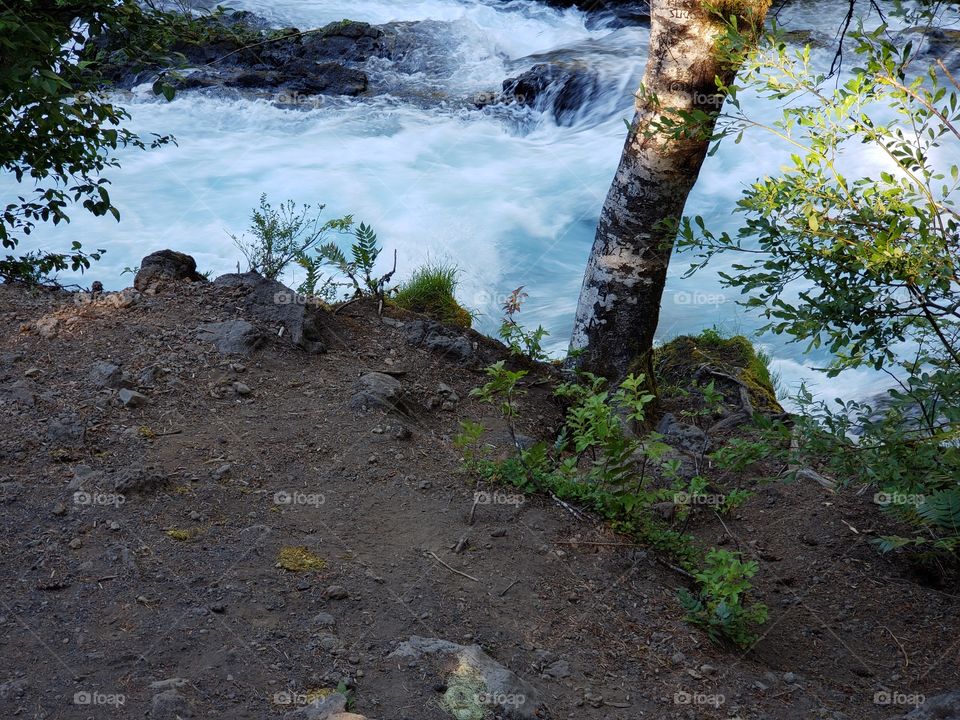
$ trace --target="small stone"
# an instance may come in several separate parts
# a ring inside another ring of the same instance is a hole
[[[115,532],[119,531],[121,526],[120,525],[117,521],[111,521],[108,525],[109,529],[114,532]]]
[[[151,702],[150,716],[152,720],[175,720],[194,717],[191,709],[185,697],[176,690],[170,689],[154,695]]]
[[[331,614],[325,613],[319,613],[313,617],[312,623],[320,627],[331,628],[336,625],[336,620]]]
[[[395,433],[394,438],[398,440],[406,440],[410,438],[412,434],[409,428],[405,426],[401,426]]]
[[[122,372],[120,367],[110,362],[101,361],[96,363],[92,368],[89,374],[89,378],[94,387],[99,389],[110,388],[120,388],[122,381]]]
[[[78,538],[74,538],[70,540],[69,545],[70,548],[75,550],[80,548],[82,545],[82,541]]]
[[[67,513],[67,509],[66,505],[62,502],[57,502],[54,507],[53,512],[54,516],[62,516]]]
[[[425,490],[430,488],[432,483],[428,480],[421,480],[418,484],[418,488],[421,490]]]
[[[675,665],[681,665],[686,661],[686,656],[681,652],[675,652],[671,658],[671,662]]]
[[[148,398],[144,395],[138,392],[124,388],[119,391],[118,396],[123,406],[127,408],[136,408],[141,407],[147,404]]]
[[[37,368],[30,368],[24,372],[24,376],[28,378],[34,378],[39,376],[42,372]]]
[[[714,666],[708,664],[704,664],[700,666],[699,670],[702,674],[707,675],[712,675],[716,674],[717,670]]]
[[[202,516],[201,515],[200,513],[195,510],[192,510],[189,515],[190,519],[196,521],[200,520]]]
[[[210,610],[214,613],[218,614],[222,614],[226,612],[226,604],[218,602],[211,605]]]
[[[232,388],[237,395],[243,396],[247,396],[252,394],[252,390],[249,386],[242,382],[237,381],[232,383]]]
[[[796,674],[792,672],[786,672],[783,676],[784,682],[788,683],[792,683],[796,682],[797,678]]]
[[[326,590],[324,594],[326,598],[336,600],[345,599],[349,597],[349,594],[343,587],[335,585],[330,585]]]
[[[557,660],[544,669],[543,674],[548,677],[556,679],[561,679],[569,677],[571,673],[570,665],[568,661],[564,660]]]
[[[504,528],[496,528],[490,532],[490,536],[494,538],[499,538],[507,536],[507,530]]]

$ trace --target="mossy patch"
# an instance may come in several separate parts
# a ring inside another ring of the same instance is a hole
[[[291,572],[301,572],[322,570],[327,564],[325,560],[312,552],[304,546],[285,546],[280,548],[277,561],[276,566]]]
[[[164,531],[166,535],[175,540],[183,542],[188,542],[198,537],[201,532],[199,528],[169,528]]]
[[[755,410],[782,413],[783,409],[777,399],[774,382],[763,359],[748,339],[741,335],[725,338],[715,331],[707,330],[698,336],[681,336],[656,349],[654,355],[654,365],[659,386],[688,387],[697,371],[704,366],[720,371],[738,379],[746,386]]]
[[[485,720],[490,717],[490,712],[481,701],[487,690],[486,682],[480,673],[473,667],[465,662],[461,662],[447,680],[447,689],[440,701],[441,708],[447,711],[457,720]]]

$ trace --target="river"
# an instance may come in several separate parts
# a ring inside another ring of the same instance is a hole
[[[200,268],[217,274],[235,270],[240,257],[227,232],[242,233],[262,192],[275,201],[326,203],[329,217],[350,213],[375,228],[389,256],[397,249],[399,280],[428,259],[452,262],[461,269],[461,303],[478,312],[477,328],[495,333],[501,301],[517,286],[524,285],[530,297],[519,318],[527,325],[543,324],[550,332],[550,349],[559,354],[565,349],[597,217],[618,159],[646,54],[647,32],[643,27],[615,27],[574,9],[558,11],[529,0],[426,0],[400,3],[389,0],[237,0],[232,7],[252,10],[278,26],[315,27],[346,17],[369,22],[422,21],[408,28],[419,49],[400,62],[370,61],[371,82],[390,89],[390,95],[364,99],[322,99],[291,108],[260,100],[181,94],[171,103],[157,100],[144,88],[121,100],[132,113],[132,130],[175,134],[180,145],[155,152],[121,152],[122,169],[110,172],[111,193],[122,215],[120,224],[74,209],[72,223],[61,228],[40,227],[22,248],[64,249],[74,239],[109,252],[81,282],[98,278],[114,289],[133,279],[119,274],[150,251],[169,247],[193,254]],[[462,98],[492,90],[545,57],[583,62],[599,72],[602,90],[568,123],[559,126],[551,114],[528,109],[493,113],[467,107]],[[740,145],[728,144],[706,162],[686,212],[703,215],[714,230],[736,230],[731,210],[746,183],[783,165],[789,150],[757,130]],[[715,326],[726,332],[752,333],[762,322],[739,308],[720,286],[718,273],[735,261],[731,256],[684,280],[680,277],[690,261],[678,255],[665,294],[659,334],[662,339]],[[830,359],[824,355],[805,357],[801,348],[772,335],[759,338],[788,392],[807,379],[824,397],[866,397],[881,387],[882,381],[871,371],[848,372],[833,381],[814,370]],[[841,25],[846,3],[794,1],[779,12],[779,22],[789,30],[812,31],[829,40]],[[778,107],[747,97],[748,112],[767,121],[777,116]],[[817,61],[828,65],[833,51],[821,49]]]

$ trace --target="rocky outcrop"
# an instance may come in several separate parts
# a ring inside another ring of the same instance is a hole
[[[207,282],[207,278],[197,272],[197,267],[195,259],[189,255],[168,249],[152,253],[143,259],[134,281],[134,288],[141,292],[155,293],[170,283],[183,282]]]
[[[199,39],[183,39],[166,48],[168,56],[180,58],[179,72],[171,76],[171,83],[176,89],[217,88],[275,92],[279,103],[297,102],[297,96],[330,95],[356,96],[368,90],[368,76],[358,66],[373,57],[386,54],[388,36],[386,30],[361,22],[344,21],[332,23],[322,28],[303,30],[294,27],[271,30],[267,21],[247,11],[235,11],[202,20],[207,26]],[[154,64],[145,68],[134,65],[121,50],[112,53],[106,76],[121,87],[128,88],[153,79],[164,67]],[[110,39],[100,42],[109,45]]]
[[[288,337],[294,345],[312,353],[324,352],[329,339],[324,320],[325,312],[316,304],[275,280],[268,279],[255,272],[229,274],[218,277],[214,282],[215,286],[235,289],[239,299],[246,311],[255,318],[265,323],[277,326],[278,334]]]

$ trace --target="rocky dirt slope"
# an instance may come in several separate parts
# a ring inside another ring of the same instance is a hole
[[[879,557],[865,542],[878,514],[865,498],[836,496],[814,483],[791,485],[743,480],[757,494],[724,524],[700,529],[711,541],[737,547],[761,563],[757,593],[772,612],[759,645],[744,655],[720,649],[684,622],[675,591],[686,582],[644,550],[593,521],[579,521],[548,501],[501,488],[475,507],[472,481],[451,441],[461,420],[483,420],[509,453],[508,437],[489,407],[467,397],[486,364],[507,354],[501,346],[476,334],[449,330],[415,317],[380,317],[370,304],[357,302],[332,313],[269,297],[277,289],[238,275],[213,283],[170,283],[162,272],[137,279],[140,289],[94,298],[0,286],[0,496],[4,526],[0,541],[0,716],[31,718],[350,718],[429,720],[454,717],[441,705],[480,671],[488,680],[488,716],[630,720],[641,718],[891,718],[911,709],[883,699],[938,694],[960,685],[956,642],[960,617],[955,589],[925,587],[895,561]],[[532,384],[522,403],[522,431],[543,438],[561,423],[561,413],[546,384]]]

